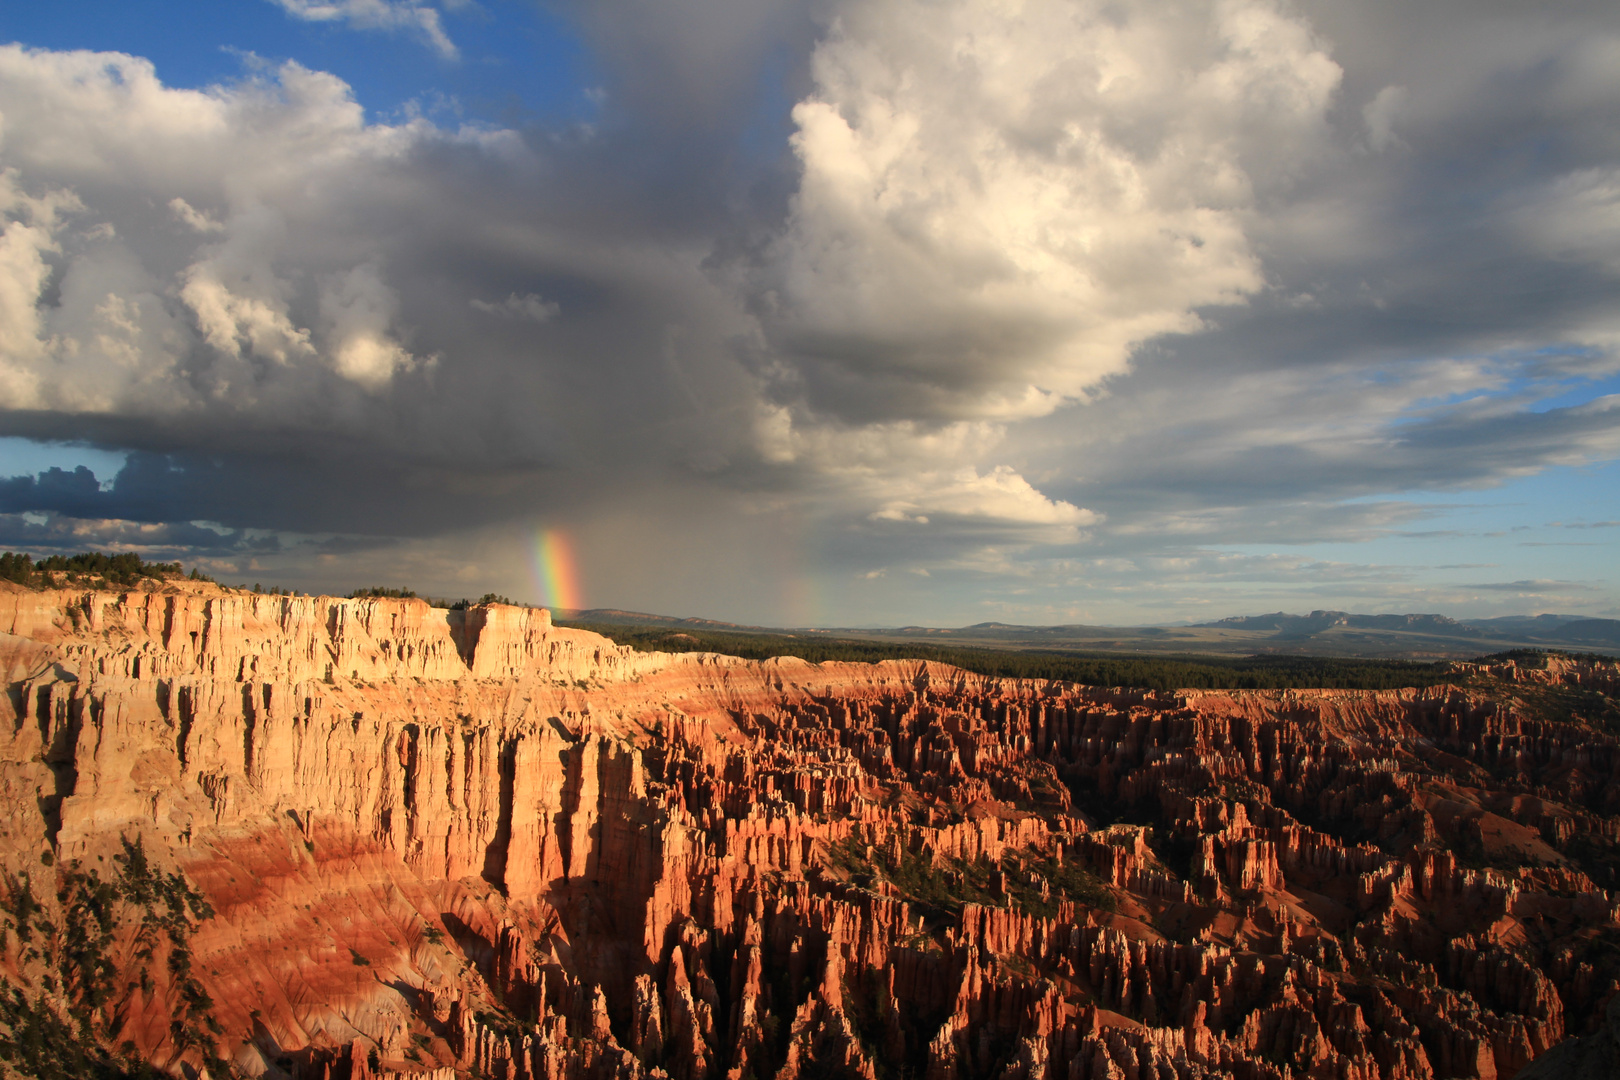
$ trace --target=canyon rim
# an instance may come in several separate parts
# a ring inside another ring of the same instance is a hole
[[[930,662],[849,664],[633,652],[530,608],[483,604],[452,612],[417,600],[273,596],[173,580],[121,591],[0,585],[3,934],[0,1057],[12,1074],[337,1078],[1040,1080],[1495,1077],[1610,1074],[1614,1024],[1604,1016],[1620,985],[1617,749],[1604,708],[1620,682],[1615,663],[1567,658],[1454,665],[1455,684],[1410,691],[1139,691],[988,678]]]

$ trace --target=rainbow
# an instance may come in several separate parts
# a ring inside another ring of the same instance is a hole
[[[557,529],[544,529],[539,533],[535,546],[535,575],[541,596],[541,604],[555,611],[560,610],[579,611],[585,606],[579,582],[579,576],[571,542],[566,534]]]

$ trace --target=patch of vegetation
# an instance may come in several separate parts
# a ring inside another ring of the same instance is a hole
[[[936,867],[931,857],[902,847],[896,860],[886,846],[873,845],[869,858],[867,844],[851,837],[828,847],[827,862],[859,885],[869,887],[880,879],[895,888],[904,899],[937,918],[958,919],[964,903],[993,907],[1010,906],[1041,917],[1056,916],[1060,901],[1067,899],[1085,906],[1111,911],[1116,908],[1115,896],[1094,876],[1074,864],[1061,863],[1033,849],[1006,852],[999,863],[986,858],[971,860],[948,858]]]
[[[114,909],[120,895],[114,883],[102,881],[94,871],[83,872],[75,859],[59,876],[57,898],[63,908],[64,924],[55,965],[62,974],[63,989],[79,1003],[84,1028],[94,1029],[97,1012],[109,996],[117,969],[105,952],[112,940],[116,922]]]
[[[137,959],[151,960],[159,931],[166,935],[172,947],[166,968],[180,993],[182,1013],[171,1021],[171,1036],[180,1049],[200,1048],[210,1058],[212,1041],[201,1033],[199,1024],[217,1036],[223,1030],[211,1014],[213,1001],[193,974],[189,941],[196,924],[213,917],[214,911],[200,892],[194,891],[179,872],[166,874],[150,865],[140,838],[133,842],[123,839],[123,852],[113,857],[119,868],[117,886],[122,899],[141,910],[141,923],[136,935]]]
[[[1115,896],[1094,875],[1072,863],[1061,863],[1037,854],[1026,858],[1021,869],[1016,856],[1009,854],[1003,860],[1002,869],[1007,874],[1009,894],[1015,905],[1031,913],[1052,918],[1058,913],[1059,901],[1066,898],[1083,906],[1109,911],[1115,910],[1117,903]]]
[[[446,598],[420,597],[428,602],[431,607],[452,610],[466,610],[474,606],[496,604],[519,607],[529,607],[533,606],[500,594],[489,592],[475,600],[466,598],[454,600]],[[420,598],[418,593],[410,589],[375,586],[354,590],[347,595],[349,599],[409,599]]]
[[[492,1009],[481,1009],[474,1012],[475,1021],[486,1028],[506,1038],[520,1038],[526,1031],[525,1024],[502,1006]]]
[[[179,577],[184,573],[181,563],[147,562],[134,552],[111,554],[96,552],[85,552],[69,556],[51,555],[36,562],[29,553],[0,552],[0,579],[34,587],[47,587],[55,582],[55,575],[62,574],[68,583],[88,583],[98,581],[114,586],[132,587],[143,579],[161,580]],[[192,579],[204,579],[197,570],[192,570]]]
[[[127,1056],[122,1061],[83,1037],[49,1006],[41,994],[30,1000],[24,992],[0,976],[0,1062],[4,1062],[7,1074],[44,1080],[159,1080],[166,1075],[150,1065]]]
[[[1531,719],[1556,723],[1582,722],[1612,734],[1620,734],[1620,703],[1595,690],[1571,686],[1551,686],[1536,684],[1514,683],[1495,687],[1495,696],[1511,698],[1518,711]]]
[[[5,923],[6,927],[16,933],[21,944],[28,946],[32,944],[35,917],[44,909],[33,893],[31,884],[27,876],[13,877],[8,873],[5,877],[5,892],[0,904],[7,916]]]
[[[111,881],[74,859],[55,868],[56,898],[62,912],[62,927],[51,922],[27,878],[6,877],[0,899],[8,925],[25,947],[22,960],[41,960],[49,970],[39,981],[46,992],[66,1000],[66,1015],[59,1014],[42,995],[30,1000],[26,992],[0,982],[0,1021],[10,1033],[0,1037],[0,1057],[14,1074],[39,1077],[144,1077],[161,1075],[133,1059],[134,1046],[127,1046],[121,1060],[100,1047],[114,1032],[110,1017],[119,971],[108,951],[121,926],[127,926],[132,914],[140,919],[133,936],[135,962],[142,965],[137,985],[150,994],[155,985],[147,966],[153,958],[161,935],[169,941],[167,968],[181,1007],[169,1032],[177,1048],[198,1050],[212,1076],[232,1075],[226,1063],[213,1054],[214,1042],[203,1030],[219,1035],[224,1031],[210,1013],[214,1003],[195,976],[189,943],[196,924],[214,915],[206,900],[178,873],[165,873],[151,865],[140,840],[124,840],[122,853],[113,857],[119,871]]]
[[[139,837],[133,843],[126,838],[122,840],[123,852],[112,857],[119,868],[117,884],[122,899],[143,910],[142,923],[136,940],[141,944],[143,958],[150,958],[157,931],[163,930],[175,946],[183,945],[196,924],[213,917],[214,911],[202,894],[192,889],[180,872],[165,874],[151,865]]]
[[[36,570],[31,556],[25,553],[15,553],[7,551],[0,555],[0,579],[21,584],[34,584],[37,578]]]
[[[432,607],[445,608],[452,610],[466,610],[474,606],[497,604],[518,607],[529,607],[533,606],[513,599],[509,597],[491,592],[484,594],[476,600],[463,599],[452,601],[441,599],[430,600]]]
[[[1543,670],[1547,668],[1549,658],[1555,657],[1566,660],[1583,661],[1601,663],[1620,663],[1620,658],[1594,653],[1541,648],[1519,648],[1482,656],[1472,662],[1479,663],[1498,663],[1511,660],[1520,666]]]
[[[975,673],[997,677],[1170,691],[1180,689],[1392,689],[1435,685],[1450,680],[1443,664],[1411,661],[1288,656],[1253,656],[1245,658],[1174,656],[1139,656],[1046,649],[1019,650],[873,642],[861,640],[723,631],[683,627],[677,630],[563,620],[556,624],[588,630],[639,651],[716,652],[751,659],[793,656],[812,662],[876,662],[886,660],[926,660],[949,664]]]

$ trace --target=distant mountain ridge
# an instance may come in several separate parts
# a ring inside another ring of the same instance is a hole
[[[1452,634],[1481,632],[1471,624],[1438,614],[1389,614],[1367,615],[1328,610],[1315,610],[1302,617],[1279,611],[1268,615],[1231,617],[1213,622],[1192,625],[1206,627],[1226,627],[1256,630],[1272,630],[1282,633],[1317,633],[1335,626],[1382,630],[1426,631]]]
[[[1582,619],[1563,624],[1549,634],[1550,638],[1575,644],[1595,643],[1600,644],[1620,641],[1620,620],[1606,619]]]
[[[1071,652],[1172,653],[1236,655],[1306,655],[1424,659],[1462,659],[1520,648],[1567,649],[1620,655],[1620,620],[1568,614],[1515,615],[1462,620],[1436,613],[1370,614],[1318,609],[1302,615],[1285,612],[1237,616],[1189,625],[1120,627],[1077,624],[1037,626],[990,621],[955,628],[912,625],[888,628],[778,628],[690,617],[675,617],[612,609],[557,612],[559,618],[588,625],[618,625],[677,630],[681,628],[764,635],[823,635],[898,643],[930,641],[964,647]]]
[[[1558,614],[1498,617],[1475,620],[1459,620],[1437,614],[1360,614],[1329,610],[1315,610],[1303,616],[1279,612],[1255,616],[1236,616],[1193,626],[1274,632],[1279,637],[1309,637],[1337,628],[1423,633],[1447,636],[1494,638],[1509,635],[1539,642],[1620,646],[1620,620]]]

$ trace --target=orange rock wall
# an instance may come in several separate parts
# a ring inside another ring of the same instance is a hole
[[[0,861],[10,905],[0,973],[65,1013],[90,1007],[97,1038],[178,1073],[220,1057],[250,1076],[716,1077],[913,1074],[945,1080],[1118,1077],[1508,1077],[1567,1036],[1593,1028],[1620,982],[1600,943],[1620,934],[1620,900],[1574,862],[1620,837],[1616,738],[1572,720],[1533,719],[1509,697],[1461,690],[1158,693],[988,679],[931,663],[831,664],[633,653],[592,634],[552,626],[547,612],[491,605],[453,613],[416,601],[273,597],[178,584],[156,592],[0,591],[0,654],[12,691],[0,708]],[[18,888],[30,888],[59,936],[72,874],[112,875],[136,837],[164,871],[181,874],[212,906],[188,938],[147,947],[135,901],[120,900],[108,949],[119,989],[92,1007],[17,909]],[[176,1029],[199,997],[209,998],[207,1037]],[[1569,671],[1570,685],[1601,691],[1610,675],[1590,665]]]

